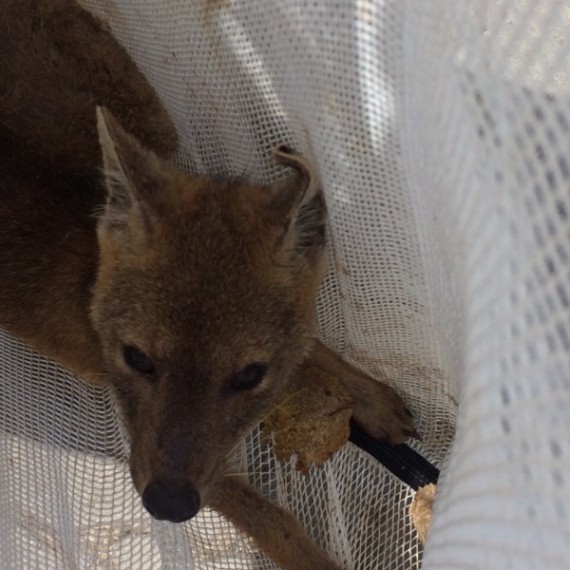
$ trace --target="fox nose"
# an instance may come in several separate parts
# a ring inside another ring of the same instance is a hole
[[[200,508],[200,496],[193,484],[187,481],[175,480],[155,480],[150,482],[144,490],[142,497],[143,504],[149,513],[155,518],[159,520],[165,520],[176,523],[183,522],[195,516],[198,512]]]

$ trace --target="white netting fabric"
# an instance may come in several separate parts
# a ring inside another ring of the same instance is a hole
[[[260,180],[278,175],[269,155],[275,145],[287,143],[310,154],[321,172],[330,218],[330,273],[319,297],[321,335],[330,346],[372,374],[386,372],[414,410],[424,441],[415,448],[445,469],[423,565],[424,569],[561,569],[570,557],[570,261],[570,10],[564,1],[514,0],[469,2],[378,0],[86,0],[83,4],[104,18],[149,78],[170,111],[180,134],[179,164],[193,170],[249,175]],[[207,510],[188,526],[157,523],[144,513],[120,458],[127,454],[108,393],[87,388],[3,334],[0,338],[0,549],[3,569],[254,569],[274,567],[224,520]],[[321,545],[349,569],[419,569],[422,554],[406,510],[413,494],[362,452],[348,444],[325,468],[303,479],[291,466],[277,466],[254,432],[243,449],[241,467],[267,496],[292,510]],[[448,456],[457,411],[457,436]]]

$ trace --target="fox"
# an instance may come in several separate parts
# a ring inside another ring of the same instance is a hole
[[[275,159],[289,170],[287,175],[270,184],[184,172],[172,160],[178,143],[175,126],[149,82],[103,22],[71,0],[3,0],[0,6],[0,326],[87,383],[111,387],[130,440],[129,466],[133,483],[147,511],[155,518],[181,524],[195,516],[203,506],[213,507],[251,537],[257,546],[285,570],[340,570],[340,566],[319,549],[292,514],[265,499],[240,478],[227,475],[228,455],[278,401],[301,364],[308,361],[340,378],[354,403],[353,419],[373,437],[398,444],[416,435],[412,416],[401,397],[385,383],[374,380],[330,350],[317,339],[316,296],[326,273],[326,206],[318,174],[310,161],[285,145],[274,150]]]

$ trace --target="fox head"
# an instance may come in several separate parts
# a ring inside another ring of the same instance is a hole
[[[102,347],[104,362],[131,438],[130,465],[134,483],[151,515],[176,522],[191,518],[208,499],[208,495],[223,470],[224,461],[245,434],[264,416],[283,390],[310,347],[315,333],[315,295],[325,273],[324,250],[325,207],[318,184],[304,160],[282,148],[275,153],[278,160],[294,169],[294,174],[274,184],[262,186],[186,174],[158,157],[125,131],[106,109],[97,108],[98,126],[108,198],[98,221],[99,266],[90,313]]]

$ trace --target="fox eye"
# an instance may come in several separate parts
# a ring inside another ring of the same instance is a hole
[[[153,362],[147,355],[137,348],[127,344],[123,349],[123,357],[126,364],[132,369],[144,375],[151,375],[155,373],[155,367]]]
[[[267,371],[267,366],[262,363],[251,363],[239,372],[233,375],[230,382],[231,387],[237,390],[244,390],[251,389],[260,384]]]

